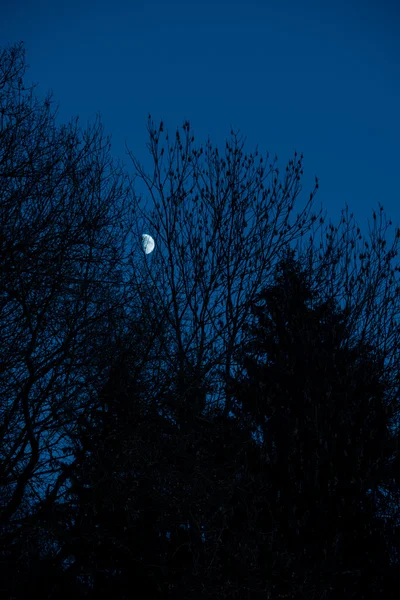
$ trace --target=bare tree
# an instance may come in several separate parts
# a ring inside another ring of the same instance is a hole
[[[174,142],[170,142],[167,132],[162,139],[163,123],[157,128],[149,115],[148,130],[150,139],[148,145],[155,167],[149,175],[130,152],[136,175],[146,185],[152,204],[149,210],[142,206],[142,197],[135,196],[134,213],[141,216],[136,235],[145,229],[156,238],[155,257],[144,265],[147,285],[151,285],[163,318],[169,322],[174,332],[175,356],[181,357],[183,371],[185,357],[191,356],[201,368],[199,377],[210,376],[218,399],[218,385],[217,370],[222,368],[227,375],[234,367],[232,355],[243,340],[244,325],[250,316],[249,309],[285,246],[307,232],[320,215],[310,215],[311,204],[318,185],[317,181],[306,205],[291,226],[289,219],[296,199],[301,191],[302,157],[289,161],[283,182],[278,179],[277,157],[270,163],[257,152],[245,154],[244,139],[232,131],[223,156],[207,142],[205,149],[196,147],[189,122],[183,123],[183,133],[177,130]],[[231,406],[226,401],[225,410],[227,415]]]
[[[125,294],[123,279],[126,221],[126,200],[131,186],[110,158],[110,141],[104,138],[100,121],[80,134],[77,119],[66,126],[57,127],[50,106],[51,95],[42,104],[34,97],[34,86],[25,90],[23,78],[26,69],[23,45],[19,44],[2,50],[0,56],[0,302],[0,443],[1,522],[7,523],[23,504],[38,500],[47,492],[56,494],[65,478],[64,470],[68,454],[62,440],[73,428],[77,416],[91,400],[99,382],[103,381],[102,365],[107,364],[107,348],[117,331],[116,322],[122,319]]]
[[[137,222],[136,238],[144,229],[156,238],[156,249],[151,260],[145,262],[143,276],[161,315],[172,327],[174,352],[169,354],[171,363],[165,362],[165,369],[171,368],[177,357],[181,357],[183,371],[185,358],[190,357],[199,367],[199,378],[208,377],[214,391],[212,399],[224,399],[224,414],[228,415],[232,407],[225,383],[236,370],[238,350],[249,340],[251,308],[259,298],[261,290],[270,283],[272,270],[289,246],[297,247],[298,261],[306,270],[309,286],[326,301],[336,301],[350,317],[347,323],[346,344],[357,341],[374,345],[385,365],[386,399],[393,429],[398,428],[399,414],[398,392],[399,388],[398,350],[399,346],[399,263],[394,261],[398,253],[399,227],[395,232],[392,243],[388,244],[388,229],[393,224],[384,217],[382,204],[374,213],[367,240],[345,206],[338,226],[331,223],[322,228],[325,217],[310,213],[314,196],[318,187],[318,179],[303,210],[291,224],[290,217],[301,190],[302,158],[295,155],[286,168],[284,180],[280,182],[276,156],[273,162],[259,155],[258,150],[245,154],[244,140],[232,131],[223,154],[209,142],[203,147],[196,147],[190,125],[187,121],[171,142],[162,122],[157,128],[149,115],[148,125],[149,141],[148,146],[153,164],[152,172],[146,172],[138,160],[130,153],[136,176],[147,191],[150,207],[138,195],[134,199],[135,214],[142,217]],[[398,493],[392,490],[383,504],[386,509],[390,498]]]

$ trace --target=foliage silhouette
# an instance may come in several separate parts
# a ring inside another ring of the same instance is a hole
[[[175,403],[174,422],[155,414],[143,418],[138,410],[140,393],[125,364],[121,363],[104,389],[104,410],[92,424],[85,444],[89,454],[70,496],[79,517],[79,527],[75,527],[75,545],[68,545],[65,555],[74,555],[75,564],[91,578],[94,597],[113,593],[113,597],[127,597],[135,585],[157,598],[170,593],[175,597],[254,597],[262,593],[273,597],[315,597],[373,598],[382,593],[389,598],[396,580],[396,567],[390,564],[390,542],[384,522],[377,518],[374,493],[386,480],[389,463],[398,446],[389,428],[390,407],[384,404],[385,383],[383,365],[366,344],[348,345],[345,311],[335,310],[333,303],[319,302],[311,292],[298,265],[289,256],[278,265],[276,284],[265,291],[253,309],[258,324],[253,326],[252,341],[241,355],[245,369],[242,377],[228,382],[235,401],[235,419],[216,413],[207,421],[199,412],[189,423]],[[185,390],[179,376],[179,389],[188,407],[198,408],[190,377]],[[261,443],[256,443],[250,431],[261,430]]]
[[[398,365],[399,328],[395,326],[400,287],[394,284],[397,268],[391,267],[400,234],[387,252],[382,232],[382,208],[374,219],[371,243],[361,241],[360,229],[352,238],[350,220],[343,215],[344,233],[330,224],[316,252],[313,240],[324,219],[308,212],[319,181],[293,224],[288,219],[301,189],[302,157],[291,160],[281,181],[276,162],[245,151],[243,139],[232,131],[224,154],[210,144],[196,148],[189,122],[176,132],[175,143],[149,118],[149,147],[156,169],[149,176],[133,156],[132,165],[147,187],[154,207],[146,213],[122,170],[114,168],[100,126],[80,134],[76,123],[56,128],[49,101],[34,101],[33,89],[23,90],[24,54],[21,44],[0,54],[0,361],[0,587],[4,597],[170,598],[391,598],[398,583],[399,541]],[[132,242],[145,230],[155,235],[156,248],[149,261]],[[309,248],[295,252],[289,245],[311,231]]]
[[[328,589],[342,597],[377,597],[396,572],[388,567],[391,557],[384,523],[376,517],[377,507],[373,499],[380,486],[385,483],[391,458],[397,451],[396,436],[390,431],[391,406],[386,403],[385,392],[387,388],[383,363],[372,347],[363,343],[350,346],[348,338],[348,320],[345,311],[335,309],[332,302],[318,302],[306,282],[306,276],[293,261],[293,251],[289,250],[277,268],[275,285],[264,291],[259,298],[266,303],[252,307],[259,324],[253,329],[254,339],[242,356],[247,374],[239,381],[230,381],[236,401],[235,414],[261,431],[263,451],[267,460],[268,479],[271,483],[271,510],[278,525],[276,554],[284,560],[275,567],[278,577],[286,571],[290,586],[308,596],[321,594]],[[307,579],[310,587],[302,587]]]

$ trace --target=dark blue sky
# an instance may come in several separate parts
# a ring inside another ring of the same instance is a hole
[[[61,1],[3,0],[0,5],[0,45],[24,40],[28,65],[27,83],[39,82],[38,93],[44,97],[49,88],[53,90],[55,103],[60,103],[59,121],[64,122],[79,114],[83,127],[100,112],[107,134],[112,135],[113,155],[122,158],[130,170],[130,160],[125,151],[125,141],[136,156],[146,164],[146,122],[149,111],[156,121],[162,119],[171,132],[186,119],[191,120],[198,143],[209,139],[223,147],[231,125],[247,136],[247,147],[251,152],[258,143],[260,150],[277,156],[282,171],[295,150],[304,153],[303,201],[307,199],[317,174],[320,184],[314,207],[328,210],[328,217],[337,223],[346,201],[365,235],[368,231],[367,218],[372,222],[372,210],[381,202],[394,227],[400,225],[399,188],[400,138],[400,6],[393,0],[318,2],[314,1],[218,0],[163,1],[113,0],[75,0]]]

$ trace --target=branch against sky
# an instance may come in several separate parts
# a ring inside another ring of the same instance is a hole
[[[50,106],[51,95],[42,103],[34,97],[34,87],[25,90],[23,78],[26,68],[22,44],[1,50],[0,57],[0,315],[2,325],[0,335],[0,428],[2,507],[1,518],[5,523],[28,498],[37,499],[48,474],[57,475],[63,436],[73,427],[76,416],[90,399],[97,380],[104,378],[100,365],[103,349],[115,333],[114,321],[121,312],[125,296],[121,285],[123,268],[125,203],[128,191],[120,171],[111,161],[109,139],[104,140],[100,122],[80,133],[77,120],[57,128]]]
[[[138,216],[136,238],[146,229],[156,238],[156,250],[151,260],[143,263],[143,279],[174,331],[176,352],[183,357],[190,351],[205,373],[215,370],[216,365],[227,374],[235,367],[233,355],[243,341],[252,305],[263,287],[270,279],[273,267],[287,247],[296,245],[300,262],[308,267],[311,286],[351,311],[352,336],[361,331],[363,341],[379,338],[379,348],[394,368],[399,340],[399,286],[396,274],[400,267],[392,264],[396,256],[400,230],[396,231],[391,247],[387,248],[387,232],[392,223],[383,219],[383,207],[379,205],[378,215],[373,211],[373,228],[369,227],[370,241],[366,240],[346,208],[337,227],[330,223],[323,228],[324,217],[311,213],[313,199],[318,187],[318,179],[303,209],[293,222],[290,217],[301,190],[302,156],[289,160],[283,180],[279,176],[276,157],[272,162],[257,151],[246,153],[244,139],[232,131],[223,153],[209,142],[204,146],[196,147],[190,123],[185,122],[172,141],[162,122],[158,126],[148,116],[149,149],[153,166],[149,173],[129,151],[137,180],[147,191],[148,204],[139,196],[134,196],[134,214]],[[393,368],[392,386],[398,386],[397,370]],[[320,244],[316,249],[319,230]]]
[[[319,248],[314,246],[315,232],[310,237],[307,245],[298,243],[299,260],[309,269],[309,277],[314,289],[322,291],[326,299],[332,298],[349,313],[349,334],[354,341],[359,336],[362,342],[376,345],[388,370],[388,397],[399,390],[398,350],[400,343],[400,289],[399,278],[400,264],[397,259],[400,234],[400,228],[396,228],[391,244],[388,243],[388,230],[392,225],[392,221],[384,216],[384,207],[378,202],[379,210],[373,212],[373,226],[369,225],[369,240],[366,240],[354,219],[353,213],[349,214],[348,207],[343,209],[339,225],[335,227],[331,222],[320,235]]]
[[[249,308],[284,247],[306,233],[321,215],[309,214],[318,185],[317,181],[306,205],[291,226],[288,220],[301,190],[302,156],[289,161],[283,181],[278,179],[277,157],[269,163],[269,156],[262,157],[257,150],[246,155],[243,138],[232,131],[223,154],[208,141],[205,148],[195,146],[190,124],[185,121],[182,132],[177,130],[174,141],[170,141],[162,122],[157,129],[149,115],[148,125],[149,139],[148,146],[154,166],[152,173],[146,173],[138,160],[129,152],[137,176],[146,187],[152,206],[147,210],[139,196],[134,196],[134,213],[142,217],[135,236],[146,230],[156,239],[155,257],[143,265],[146,280],[174,331],[176,352],[181,356],[194,355],[204,374],[218,366],[230,371],[233,352],[242,341],[243,326],[250,315]]]

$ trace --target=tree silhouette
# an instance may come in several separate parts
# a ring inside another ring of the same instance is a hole
[[[80,134],[77,122],[56,128],[49,98],[42,104],[22,85],[25,68],[22,44],[0,54],[0,502],[0,587],[5,597],[172,598],[393,598],[399,557],[398,349],[400,331],[396,324],[399,290],[391,263],[396,256],[399,230],[389,251],[382,230],[382,206],[375,217],[370,241],[364,240],[347,215],[321,233],[319,251],[314,247],[315,232],[325,221],[309,211],[319,181],[293,224],[289,218],[301,190],[302,157],[291,159],[281,180],[276,162],[245,150],[244,140],[232,131],[223,153],[209,143],[197,148],[189,123],[176,132],[174,143],[149,117],[149,146],[155,168],[149,176],[132,155],[133,169],[145,185],[153,204],[148,211],[133,191],[128,175],[113,165],[100,125]],[[144,230],[153,234],[157,245],[151,257],[145,256],[139,243]],[[309,245],[304,250],[298,240],[311,231]],[[298,239],[297,255],[290,245]]]
[[[66,554],[75,553],[75,567],[70,573],[90,572],[95,597],[112,593],[116,597],[124,597],[134,585],[141,585],[155,597],[169,593],[182,598],[188,593],[211,597],[240,597],[263,593],[276,597],[354,597],[372,598],[381,593],[390,597],[392,586],[397,582],[395,568],[390,561],[392,537],[383,521],[377,517],[376,491],[385,483],[397,445],[389,426],[391,411],[385,400],[385,375],[383,362],[366,343],[351,344],[348,338],[348,315],[330,302],[321,302],[307,285],[307,278],[289,252],[277,267],[275,284],[263,292],[253,310],[257,322],[252,329],[251,341],[238,358],[244,362],[244,377],[228,381],[234,402],[235,418],[225,417],[223,411],[206,420],[199,412],[190,369],[184,375],[177,370],[176,385],[169,388],[165,402],[172,410],[167,417],[154,413],[143,418],[138,410],[140,392],[125,363],[119,366],[104,389],[105,408],[90,430],[87,465],[78,475],[80,483],[71,490],[80,518],[74,546],[69,545]],[[261,444],[249,434],[260,431]],[[182,413],[181,397],[188,405]],[[192,405],[192,419],[186,418]]]
[[[385,392],[388,388],[382,360],[371,346],[361,342],[351,346],[348,336],[349,325],[347,312],[336,309],[333,302],[319,302],[306,282],[307,276],[294,262],[293,251],[289,251],[277,268],[275,285],[265,290],[253,310],[259,323],[253,328],[254,339],[242,355],[246,373],[240,381],[231,382],[237,405],[234,413],[261,432],[270,488],[268,497],[273,520],[270,527],[277,523],[275,548],[277,562],[271,574],[273,581],[286,577],[292,593],[308,596],[329,590],[344,597],[377,597],[395,572],[389,568],[390,550],[383,521],[378,519],[374,494],[385,481],[388,465],[397,447],[390,429],[391,408],[386,402]]]
[[[162,121],[157,127],[149,114],[148,122],[149,148],[154,168],[150,174],[146,172],[137,158],[130,153],[135,174],[148,193],[150,207],[144,206],[140,195],[134,198],[135,211],[138,216],[136,235],[143,229],[153,232],[158,245],[151,267],[146,263],[146,280],[151,282],[161,313],[166,315],[174,333],[176,353],[182,356],[196,354],[196,361],[210,377],[215,390],[213,402],[224,405],[226,417],[230,412],[230,401],[221,385],[220,369],[223,363],[226,375],[236,368],[232,361],[233,352],[241,344],[244,333],[243,325],[249,317],[249,306],[260,289],[261,283],[270,273],[279,249],[307,233],[315,222],[321,226],[320,214],[310,214],[312,202],[318,186],[317,182],[303,209],[297,216],[294,224],[289,223],[291,213],[301,191],[302,157],[290,160],[281,181],[276,157],[272,160],[257,151],[246,153],[244,137],[232,130],[223,152],[210,143],[197,146],[190,123],[186,121],[171,140]]]
[[[72,456],[68,454],[67,441],[79,415],[91,402],[91,398],[104,379],[104,364],[109,364],[107,348],[117,327],[116,320],[121,324],[125,299],[122,275],[125,247],[121,225],[127,221],[126,202],[128,188],[109,156],[110,144],[103,137],[100,122],[81,134],[76,121],[57,128],[48,95],[44,103],[35,98],[34,86],[26,90],[23,80],[26,68],[23,45],[17,44],[0,51],[0,319],[0,549],[5,567],[4,587],[12,586],[12,565],[17,579],[23,556],[35,556],[33,548],[23,550],[47,534],[29,522],[37,506],[44,501],[49,505],[58,497],[69,475]]]
[[[67,498],[72,511],[69,527],[58,531],[58,541],[62,549],[58,559],[71,557],[71,564],[65,575],[72,586],[77,575],[86,574],[93,597],[128,597],[133,587],[147,590],[143,597],[161,597],[167,593],[184,598],[188,592],[213,597],[219,587],[222,591],[227,585],[221,579],[221,568],[227,569],[228,561],[233,559],[239,534],[229,531],[227,516],[237,503],[238,493],[235,489],[238,476],[243,478],[247,455],[260,453],[255,442],[241,424],[221,415],[208,420],[201,416],[197,399],[202,396],[201,385],[194,386],[192,370],[176,376],[177,402],[168,416],[145,412],[140,401],[140,393],[125,362],[113,371],[102,395],[101,410],[82,428],[79,438],[87,457],[76,471]],[[245,520],[237,524],[243,534],[246,520],[250,524],[253,517],[245,515],[246,502],[242,497],[239,508]],[[182,396],[190,408],[182,412]],[[239,569],[240,552],[234,561]],[[251,536],[251,528],[245,536]]]

